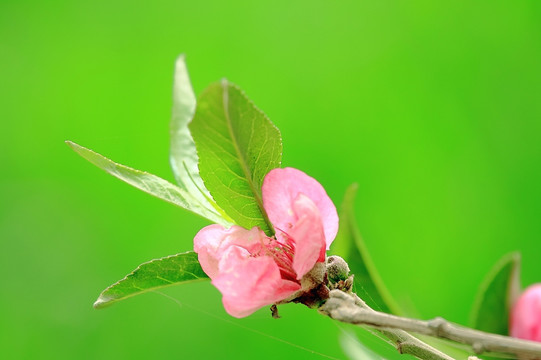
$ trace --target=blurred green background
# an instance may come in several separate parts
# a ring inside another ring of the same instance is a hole
[[[3,283],[0,299],[0,347],[4,358],[46,359],[233,358],[346,358],[337,341],[343,327],[298,304],[281,307],[282,320],[273,320],[267,308],[241,321],[230,317],[222,309],[219,293],[207,283],[192,284],[140,296],[97,312],[91,305],[101,290],[147,260],[191,249],[194,234],[207,223],[194,215],[138,191],[95,168],[73,152],[62,142],[69,138],[122,163],[172,179],[168,163],[168,128],[174,60],[179,53],[185,53],[196,93],[223,76],[238,84],[281,130],[284,141],[284,165],[297,167],[318,179],[338,206],[347,185],[358,181],[357,218],[369,250],[391,293],[405,306],[424,319],[438,315],[466,324],[478,285],[494,263],[509,250],[523,251],[523,285],[540,281],[541,225],[541,4],[537,1],[270,1],[50,1],[0,0],[0,157],[2,164],[0,183],[0,268]]]

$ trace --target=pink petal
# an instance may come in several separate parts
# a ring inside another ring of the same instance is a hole
[[[277,229],[287,232],[291,229],[298,219],[293,210],[293,203],[300,193],[305,195],[312,200],[319,210],[323,225],[327,250],[334,239],[338,230],[338,216],[334,205],[322,186],[316,180],[299,170],[292,168],[272,169],[266,176],[263,183],[262,190],[263,204],[270,221]]]
[[[324,261],[325,257],[325,237],[319,211],[313,201],[303,194],[299,194],[293,204],[293,210],[298,219],[293,227],[288,234],[294,241],[295,245],[295,249],[292,266],[297,275],[297,279],[299,280],[314,267],[315,263],[319,261]]]
[[[218,275],[218,266],[223,254],[230,246],[234,245],[242,248],[251,253],[257,253],[263,243],[269,240],[262,231],[254,226],[250,231],[235,225],[228,229],[218,224],[214,224],[205,227],[198,232],[194,239],[194,250],[198,255],[198,259],[205,273],[212,279]]]
[[[229,314],[238,318],[248,316],[260,308],[280,301],[288,297],[300,289],[300,284],[282,279],[278,267],[272,258],[267,256],[253,257],[246,256],[244,250],[232,245],[223,255],[219,265],[220,271],[219,275],[212,280],[212,284],[218,288],[222,294],[224,307]]]
[[[518,338],[541,342],[541,284],[535,284],[537,285],[530,286],[519,298],[513,306],[511,314],[510,329],[511,336]]]

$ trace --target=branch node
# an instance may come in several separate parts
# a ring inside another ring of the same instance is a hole
[[[474,342],[471,346],[474,353],[479,354],[477,355],[481,354],[486,351],[485,346],[480,342]]]
[[[406,331],[437,337],[469,345],[476,354],[481,354],[486,352],[512,355],[520,359],[541,359],[541,343],[512,338],[495,334],[491,334],[450,323],[440,317],[427,321],[406,318],[375,311],[368,306],[355,294],[348,294],[336,289],[329,292],[329,299],[320,307],[319,311],[334,319],[343,322],[362,326],[366,325],[378,329],[395,344],[398,351],[429,360],[452,360],[452,358],[409,334]]]
[[[331,298],[335,298],[346,301],[350,303],[354,303],[354,299],[351,296],[344,292],[340,290],[336,289],[330,291],[329,296]]]
[[[437,317],[427,322],[428,327],[435,333],[436,337],[441,337],[442,333],[442,331],[446,325],[447,324],[446,320],[441,317]]]

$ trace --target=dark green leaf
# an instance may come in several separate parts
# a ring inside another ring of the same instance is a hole
[[[95,152],[70,141],[65,142],[81,156],[96,166],[104,170],[110,174],[141,190],[166,201],[186,209],[217,223],[227,226],[232,224],[222,217],[217,211],[209,209],[190,193],[152,174],[134,169],[114,162]]]
[[[200,174],[206,186],[219,206],[238,224],[246,228],[257,226],[264,230],[269,235],[273,233],[273,229],[262,206],[261,187],[264,176],[272,169],[280,166],[282,150],[282,145],[279,131],[261,111],[235,86],[224,80],[208,87],[199,98],[195,116],[189,127],[197,148]]]
[[[188,128],[188,125],[191,121],[194,115],[196,107],[196,99],[190,81],[185,61],[185,55],[180,55],[176,62],[173,91],[173,106],[172,117],[170,125],[171,136],[170,159],[171,166],[177,182],[180,188],[191,194],[196,200],[210,212],[218,212],[223,217],[232,222],[213,200],[199,175],[198,162],[198,157],[196,151],[195,144]]]
[[[354,200],[358,185],[353,183],[346,191],[340,210],[340,228],[332,247],[332,253],[343,257],[349,265],[351,272],[354,276],[355,291],[369,306],[377,310],[390,313],[400,313],[398,307],[392,299],[384,285],[369,255],[368,251],[359,231],[355,217],[354,210]]]
[[[519,277],[520,269],[520,253],[511,253],[500,259],[489,273],[483,282],[480,287],[471,313],[470,326],[483,331],[504,335],[508,335],[508,325],[510,309],[520,291],[520,281]]]
[[[164,287],[200,280],[205,280],[209,278],[203,271],[198,261],[196,252],[187,252],[153,260],[142,264],[131,273],[121,280],[110,286],[102,292],[94,304],[94,308],[103,308],[115,302],[146,292]]]

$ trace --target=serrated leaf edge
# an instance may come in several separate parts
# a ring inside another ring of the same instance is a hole
[[[248,184],[254,196],[255,201],[260,209],[263,219],[272,233],[273,235],[275,232],[273,225],[269,219],[262,200],[261,189],[258,189],[253,181],[252,175],[245,158],[239,148],[237,139],[231,124],[229,102],[229,88],[231,87],[238,91],[256,111],[260,113],[267,122],[278,132],[280,140],[280,144],[282,144],[281,134],[279,130],[262,111],[258,108],[254,104],[239,87],[231,83],[225,78],[221,80],[223,109],[231,139],[233,139],[233,145],[237,153],[240,164]],[[281,158],[283,151],[283,147],[280,156],[280,160],[277,166],[281,166]]]

